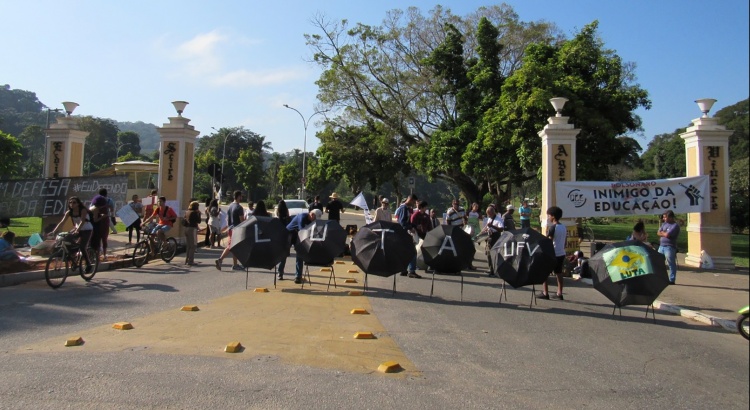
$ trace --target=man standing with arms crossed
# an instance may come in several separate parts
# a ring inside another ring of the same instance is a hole
[[[232,240],[232,234],[233,228],[245,220],[244,210],[240,203],[242,198],[242,193],[237,189],[234,193],[234,200],[230,205],[227,212],[228,224],[229,229],[228,234],[229,239],[228,244],[220,256],[215,262],[216,269],[221,270],[222,261],[230,251]],[[232,270],[245,270],[238,262],[236,256],[232,253],[233,265]]]
[[[663,215],[663,223],[660,227],[657,233],[659,237],[659,245],[658,252],[665,256],[669,269],[669,279],[670,285],[674,285],[676,282],[676,276],[677,266],[676,262],[677,248],[677,241],[680,231],[680,226],[675,220],[675,216],[673,210],[668,210]]]

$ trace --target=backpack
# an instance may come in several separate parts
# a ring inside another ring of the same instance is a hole
[[[219,216],[219,208],[217,207],[212,207],[209,211],[209,215],[214,218]]]

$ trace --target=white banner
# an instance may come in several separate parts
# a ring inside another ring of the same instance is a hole
[[[654,180],[628,181],[588,181],[556,182],[556,205],[563,210],[563,217],[597,217],[623,215],[659,215],[670,209],[676,213],[697,213],[710,211],[709,176],[704,176]]]

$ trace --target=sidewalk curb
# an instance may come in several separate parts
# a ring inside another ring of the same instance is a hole
[[[658,300],[656,299],[653,304],[654,308],[694,320],[707,325],[718,327],[734,332],[736,331],[736,323],[732,320],[720,318],[684,308],[680,306]],[[583,278],[579,281],[593,286],[593,279]]]

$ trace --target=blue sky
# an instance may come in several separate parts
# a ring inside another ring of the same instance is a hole
[[[49,1],[0,0],[0,14],[4,35],[0,68],[0,84],[35,92],[42,102],[55,109],[63,100],[80,103],[77,114],[162,125],[175,112],[170,101],[183,100],[190,102],[184,114],[202,135],[214,132],[210,127],[243,126],[266,137],[276,152],[287,152],[303,146],[303,119],[282,104],[297,108],[306,118],[315,111],[318,68],[307,62],[311,51],[305,46],[303,33],[316,33],[309,20],[319,12],[334,20],[347,19],[353,23],[380,24],[387,10],[417,6],[425,12],[439,3],[460,16],[492,2],[471,0],[430,1],[356,0],[290,1],[134,1],[124,2],[87,0]],[[508,2],[524,21],[548,20],[555,23],[569,37],[596,18],[600,23],[599,32],[607,47],[616,50],[623,60],[637,63],[638,83],[649,92],[654,108],[640,111],[644,127],[643,135],[635,135],[643,147],[655,136],[685,126],[700,115],[694,99],[715,97],[718,101],[711,113],[749,97],[748,0],[697,1],[693,0],[594,0],[576,1],[520,0]],[[317,147],[315,119],[308,129],[307,150],[314,151]]]

